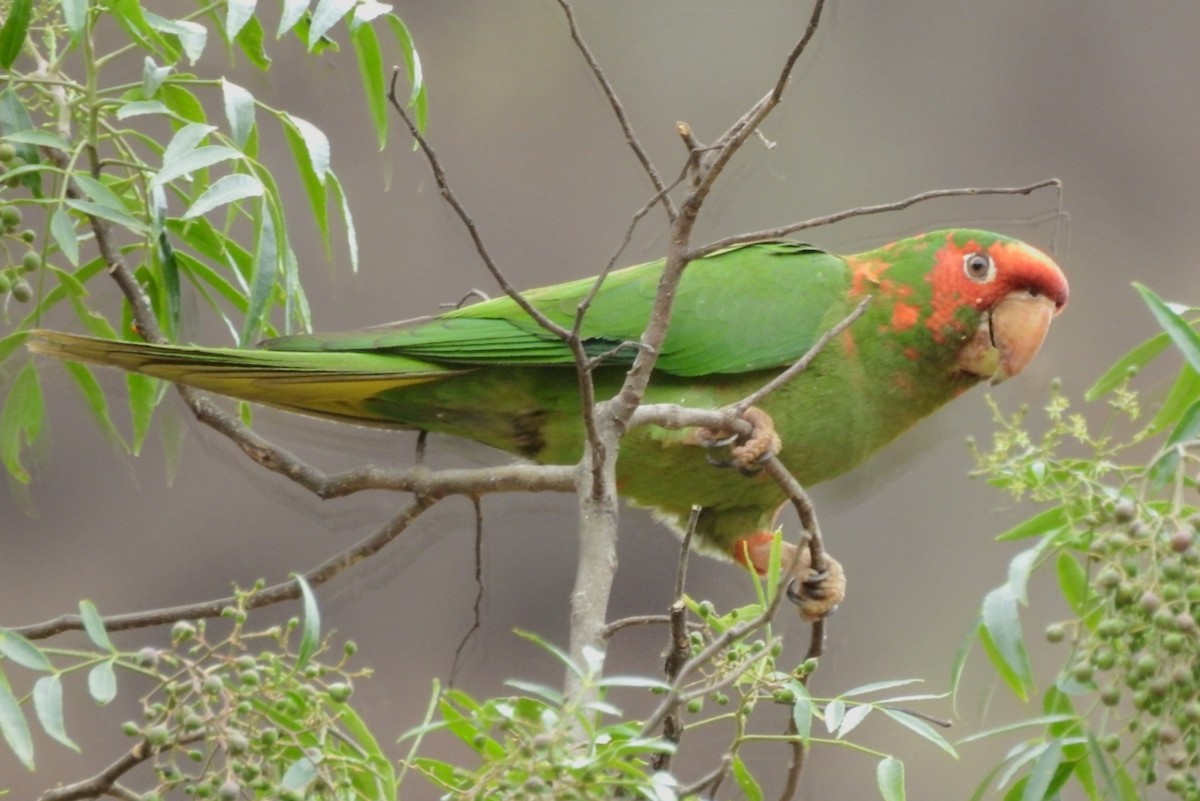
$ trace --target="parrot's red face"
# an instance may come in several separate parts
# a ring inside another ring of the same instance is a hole
[[[972,241],[961,244],[951,241],[938,250],[935,269],[928,275],[932,288],[933,313],[927,322],[936,335],[954,325],[958,310],[967,305],[981,312],[983,316],[975,331],[960,332],[968,338],[958,353],[957,364],[963,370],[998,383],[1020,372],[1036,355],[1048,331],[1052,318],[1064,308],[1068,299],[1068,284],[1061,270],[1051,258],[1035,248],[1015,240],[1000,240],[983,247]]]

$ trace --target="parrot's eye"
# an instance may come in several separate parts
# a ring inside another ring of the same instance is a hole
[[[994,263],[991,257],[985,253],[979,252],[966,254],[963,263],[963,268],[966,275],[971,279],[978,282],[986,282],[991,280],[994,275],[995,269]]]

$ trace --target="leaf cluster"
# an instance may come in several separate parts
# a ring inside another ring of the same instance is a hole
[[[261,154],[276,138],[285,141],[328,260],[334,254],[331,213],[341,219],[349,263],[357,269],[357,242],[350,206],[332,164],[328,138],[315,124],[268,104],[214,69],[213,39],[261,70],[270,69],[266,30],[256,3],[234,0],[204,3],[176,18],[164,17],[134,1],[95,3],[88,0],[15,0],[0,33],[0,64],[5,70],[0,97],[0,246],[6,266],[0,269],[0,298],[6,331],[0,328],[0,371],[16,371],[4,402],[0,459],[16,482],[30,481],[24,454],[42,433],[42,398],[34,365],[13,366],[26,332],[59,306],[67,306],[89,333],[103,338],[181,339],[183,296],[195,297],[242,347],[265,335],[309,328],[309,313],[281,188]],[[275,30],[275,38],[292,37],[314,54],[337,49],[339,34],[350,42],[357,60],[371,120],[380,148],[387,144],[388,120],[384,87],[388,77],[380,31],[395,42],[412,77],[411,109],[422,126],[428,110],[418,57],[405,24],[382,3],[287,0]],[[89,367],[65,367],[103,431],[119,447],[139,451],[163,391],[156,381],[135,375],[127,377],[132,432],[126,439],[112,420],[106,398]],[[112,275],[127,296],[119,317],[92,303],[89,286]]]
[[[1072,778],[1092,797],[1139,798],[1143,788],[1161,782],[1169,792],[1187,799],[1200,799],[1200,503],[1195,499],[1200,482],[1200,340],[1197,310],[1165,303],[1151,289],[1136,286],[1162,332],[1124,355],[1086,394],[1087,401],[1106,401],[1110,420],[1097,433],[1057,386],[1045,408],[1045,433],[1032,435],[1024,411],[1014,415],[996,414],[998,429],[990,450],[977,450],[978,473],[1017,498],[1027,497],[1051,506],[999,537],[1003,540],[1037,540],[1010,563],[1008,581],[986,596],[975,631],[998,674],[1019,698],[1028,699],[1038,690],[1020,622],[1020,607],[1028,603],[1027,586],[1033,572],[1051,567],[1072,616],[1045,628],[1048,641],[1070,643],[1060,672],[1042,697],[1044,717],[1026,722],[1041,733],[1019,744],[982,784],[978,796],[994,778],[1010,799],[1054,798]],[[1151,420],[1141,424],[1142,400],[1130,383],[1173,343],[1184,362]]]

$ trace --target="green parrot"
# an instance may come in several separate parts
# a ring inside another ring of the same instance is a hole
[[[982,380],[1000,381],[1019,372],[1032,359],[1068,296],[1068,283],[1051,257],[1018,240],[979,230],[943,230],[907,238],[861,254],[840,257],[794,241],[764,241],[728,248],[689,263],[680,282],[668,333],[644,401],[717,409],[740,400],[787,368],[868,295],[872,299],[863,315],[826,345],[810,366],[747,413],[757,431],[734,457],[745,468],[765,451],[779,451],[780,459],[802,484],[812,485],[845,473],[931,412]],[[573,359],[567,345],[541,328],[507,296],[429,317],[356,332],[286,336],[267,340],[255,349],[206,348],[95,339],[49,331],[33,331],[28,345],[39,354],[117,367],[283,410],[363,425],[436,432],[470,439],[537,462],[567,465],[580,459],[584,439]],[[654,512],[678,531],[686,525],[694,504],[702,508],[693,539],[700,549],[766,570],[773,525],[786,496],[770,476],[714,467],[705,433],[645,426],[633,429],[621,441],[617,470],[619,495]],[[604,359],[594,374],[598,399],[614,395],[635,355],[664,266],[661,260],[611,272],[593,301],[581,328],[586,351]],[[844,596],[844,573],[833,559],[815,580],[802,551],[796,579],[811,591],[797,601],[806,620],[818,619]],[[569,328],[593,278],[528,291],[524,297],[547,317]]]

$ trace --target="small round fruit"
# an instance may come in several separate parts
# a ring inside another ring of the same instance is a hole
[[[18,279],[12,286],[10,290],[14,299],[19,302],[28,302],[32,297],[32,290],[29,284],[22,279]]]
[[[1061,643],[1065,637],[1065,627],[1061,624],[1055,623],[1047,626],[1045,633],[1046,639],[1051,643]]]
[[[35,251],[31,250],[22,255],[21,268],[26,272],[32,272],[38,269],[42,264],[42,259],[40,254]]]
[[[0,162],[7,164],[15,158],[17,154],[17,149],[12,143],[5,142],[0,144]]]

